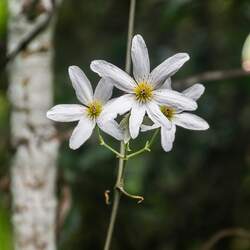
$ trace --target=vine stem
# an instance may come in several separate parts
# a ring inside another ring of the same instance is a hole
[[[118,170],[116,182],[114,192],[114,198],[113,202],[111,215],[107,234],[104,247],[104,250],[110,250],[110,247],[114,229],[114,227],[117,216],[119,206],[121,195],[122,194],[120,188],[119,188],[123,182],[123,176],[125,164],[125,162],[124,158],[119,158]],[[126,56],[126,60],[125,71],[130,74],[131,66],[131,56],[130,52],[133,33],[134,28],[135,8],[136,4],[136,0],[131,0],[130,3],[129,17],[128,26],[128,34],[127,43]],[[120,154],[126,157],[126,146],[124,142],[122,141],[120,145]]]
[[[123,178],[123,174],[125,163],[124,159],[123,158],[119,158],[119,161],[117,178],[114,191],[114,197],[111,215],[109,225],[105,243],[104,250],[109,250],[112,238],[114,227],[118,211],[120,199],[121,197],[121,192],[119,188],[118,188],[121,184]],[[122,143],[121,141],[120,150],[120,154],[124,155],[125,157],[126,151],[126,146],[123,141]]]
[[[130,10],[129,17],[128,28],[127,45],[126,56],[126,60],[125,71],[128,73],[130,73],[131,67],[131,52],[130,54],[132,40],[134,28],[135,9],[136,4],[136,0],[131,0],[130,3]]]

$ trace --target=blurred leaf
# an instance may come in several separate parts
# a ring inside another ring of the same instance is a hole
[[[0,249],[3,250],[11,250],[13,249],[12,242],[12,233],[10,219],[10,210],[7,210],[5,207],[4,208],[0,202]]]
[[[5,35],[7,23],[7,15],[8,17],[7,10],[7,0],[1,0],[0,3],[0,39]]]
[[[9,108],[9,103],[7,98],[5,94],[0,91],[0,128],[6,126],[6,123],[8,118]]]

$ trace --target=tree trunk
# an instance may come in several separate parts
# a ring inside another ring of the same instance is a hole
[[[12,105],[11,120],[11,139],[15,154],[13,159],[11,171],[11,187],[13,199],[13,223],[15,239],[15,250],[52,250],[56,249],[55,239],[56,199],[55,194],[56,172],[56,165],[58,150],[58,141],[52,136],[55,132],[51,123],[46,117],[46,112],[52,105],[53,91],[52,93],[53,74],[52,70],[53,48],[53,22],[49,22],[48,27],[32,40],[15,58],[9,65],[8,69],[10,86],[9,87],[9,97]],[[8,50],[10,54],[18,45],[22,41],[26,39],[30,32],[42,23],[53,8],[52,0],[42,0],[38,1],[30,0],[9,0]]]

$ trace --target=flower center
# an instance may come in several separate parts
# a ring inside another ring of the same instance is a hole
[[[147,102],[151,100],[153,95],[153,88],[150,83],[145,82],[141,82],[134,88],[134,92],[136,97],[136,99],[138,102],[143,103]]]
[[[163,114],[170,120],[172,119],[175,113],[175,110],[173,108],[166,106],[161,106],[160,109]]]
[[[94,102],[90,103],[87,109],[87,113],[88,117],[91,117],[89,118],[93,119],[97,118],[100,114],[102,110],[102,104],[98,101],[92,101]]]

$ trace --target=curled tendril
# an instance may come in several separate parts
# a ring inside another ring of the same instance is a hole
[[[127,191],[126,192],[122,186],[118,186],[117,189],[122,193],[128,197],[134,199],[136,199],[138,204],[142,203],[144,201],[144,197],[142,196],[129,194]]]
[[[110,190],[106,190],[104,193],[105,201],[106,205],[110,205],[111,204],[110,200],[110,196],[109,193],[110,195]]]

